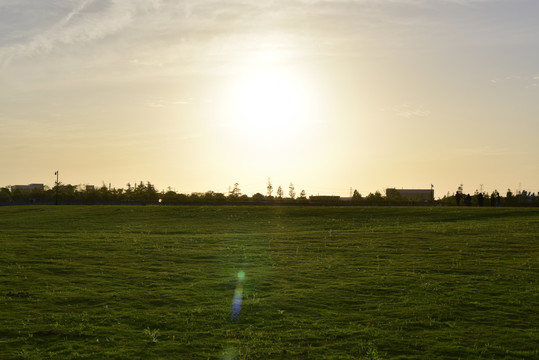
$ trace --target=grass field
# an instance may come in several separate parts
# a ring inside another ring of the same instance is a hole
[[[337,359],[539,359],[539,209],[513,208],[250,207],[246,206],[170,207],[79,207],[0,207],[0,359],[11,359]]]

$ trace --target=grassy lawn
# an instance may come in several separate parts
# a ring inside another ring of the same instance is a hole
[[[28,206],[0,208],[0,359],[8,359],[348,359],[539,359],[539,208],[494,208],[270,207],[223,207]]]

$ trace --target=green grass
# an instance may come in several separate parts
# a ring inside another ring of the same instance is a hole
[[[539,209],[519,208],[383,208],[297,207],[52,207],[0,207],[0,358],[5,359],[237,359],[539,359]],[[241,314],[236,321],[230,316],[234,294],[242,294]],[[245,273],[243,281],[237,279],[240,271]]]

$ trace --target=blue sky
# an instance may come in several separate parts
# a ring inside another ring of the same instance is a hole
[[[434,183],[437,197],[453,191],[462,183],[466,192],[517,189],[539,191],[539,168],[537,164],[539,123],[539,25],[535,18],[539,11],[539,2],[520,0],[445,0],[271,1],[132,1],[78,0],[62,1],[0,0],[0,149],[0,186],[38,182],[53,185],[55,170],[60,170],[65,183],[124,186],[129,182],[150,180],[163,190],[169,186],[180,192],[226,191],[236,181],[246,193],[264,192],[269,176],[275,186],[293,184],[309,193],[348,195],[350,186],[364,194],[389,187],[427,188]]]

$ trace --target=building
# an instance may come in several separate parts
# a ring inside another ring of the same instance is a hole
[[[434,201],[434,189],[403,189],[387,188],[386,191],[386,198],[389,200],[404,200],[418,202],[427,202]]]
[[[40,190],[44,190],[44,184],[31,184],[27,185],[15,185],[11,186],[11,190],[12,192],[16,190],[28,190],[30,191],[35,189]]]

